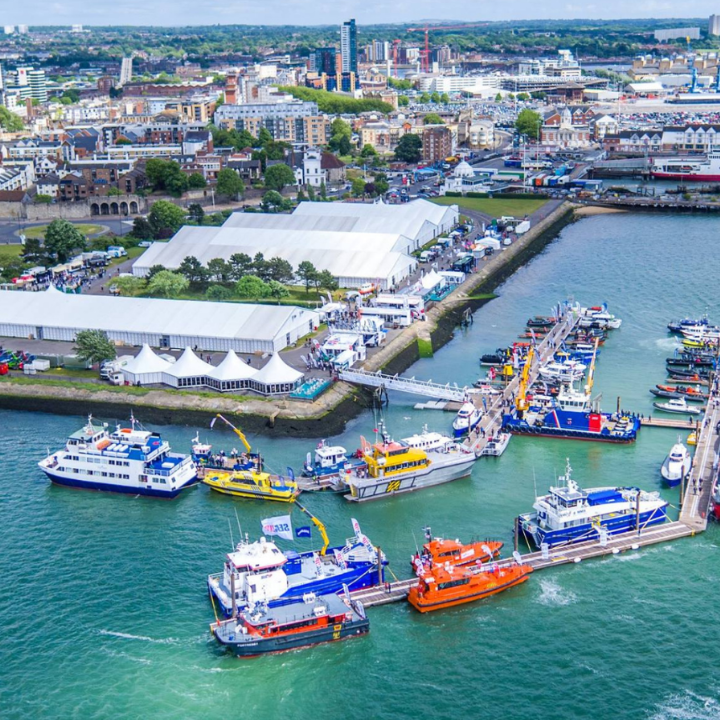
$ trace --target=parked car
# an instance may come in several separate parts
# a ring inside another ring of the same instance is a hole
[[[138,243],[138,247],[144,248],[148,248],[149,247],[153,244],[152,241],[147,240]]]

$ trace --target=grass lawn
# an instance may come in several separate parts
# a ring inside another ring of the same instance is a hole
[[[123,257],[117,258],[113,258],[109,263],[108,267],[112,267],[121,264],[121,263],[130,259],[135,259],[141,255],[142,255],[146,248],[140,247],[130,247],[126,249],[128,255]],[[122,245],[122,239],[118,237],[117,242],[118,245]]]
[[[26,238],[36,239],[43,238],[48,226],[47,223],[46,225],[42,225],[25,228],[22,232],[25,234]],[[106,229],[104,226],[96,224],[76,224],[74,225],[83,235],[92,235],[97,234]]]
[[[456,204],[460,207],[487,214],[494,218],[505,216],[521,217],[537,210],[547,202],[547,198],[480,198],[458,197],[439,197],[432,198],[432,202],[442,205],[451,205]]]
[[[0,265],[19,258],[23,247],[19,244],[15,245],[0,245]]]

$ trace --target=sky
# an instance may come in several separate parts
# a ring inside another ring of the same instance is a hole
[[[464,0],[446,0],[442,4],[442,16],[438,15],[439,6],[436,0],[396,0],[390,4],[385,0],[335,0],[331,3],[302,0],[32,0],[10,3],[6,1],[2,14],[2,24],[51,25],[67,25],[74,24],[101,25],[118,24],[175,26],[183,25],[238,24],[263,25],[293,24],[302,25],[336,24],[353,17],[361,24],[415,22],[425,18],[446,19],[466,22],[488,20],[589,18],[594,19],[637,18],[703,17],[720,11],[720,0],[685,0],[681,3],[664,0],[587,0],[506,0],[502,3],[484,2],[471,4]]]

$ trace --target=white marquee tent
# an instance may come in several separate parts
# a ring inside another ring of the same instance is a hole
[[[134,385],[158,384],[163,382],[163,373],[172,367],[172,363],[160,357],[146,344],[144,344],[139,354],[120,369],[127,383]]]
[[[250,381],[250,387],[260,393],[267,395],[284,394],[292,391],[303,377],[303,373],[296,370],[287,365],[277,352],[270,359],[264,367],[258,371]]]
[[[227,354],[223,361],[209,372],[207,376],[207,384],[217,390],[226,391],[247,388],[250,380],[258,371],[244,362],[231,350]]]
[[[177,361],[162,372],[162,382],[166,384],[177,388],[186,387],[199,387],[207,384],[206,379],[209,374],[214,370],[213,366],[197,357],[190,347],[186,347],[183,353]]]

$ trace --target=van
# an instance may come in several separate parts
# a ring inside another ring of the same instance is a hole
[[[425,250],[420,253],[419,258],[420,262],[424,263],[426,262],[430,262],[435,259],[436,255],[432,250]]]

